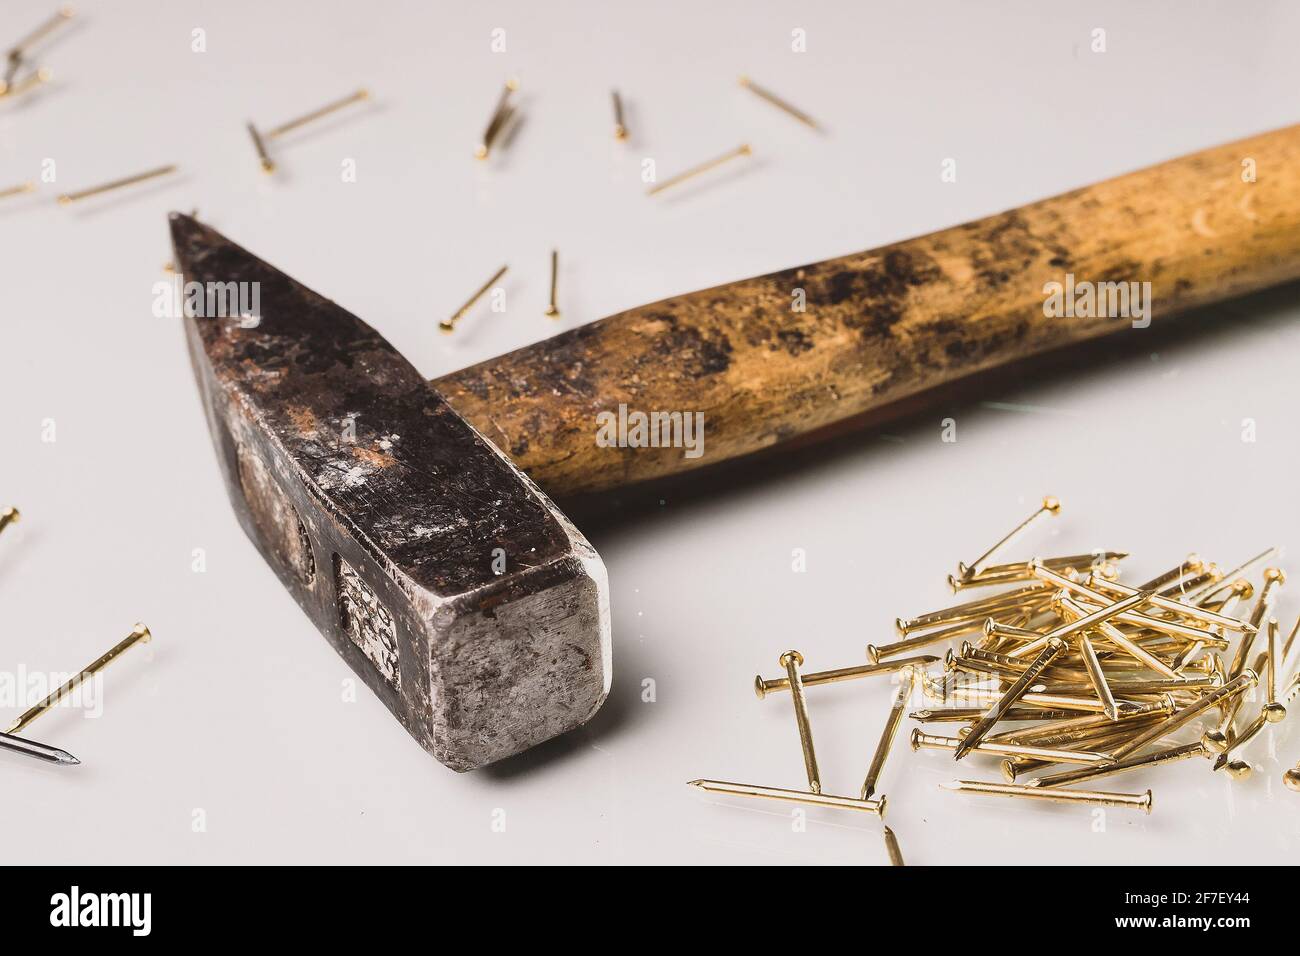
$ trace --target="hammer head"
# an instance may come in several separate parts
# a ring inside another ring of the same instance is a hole
[[[465,771],[503,759],[583,724],[604,701],[612,681],[607,572],[593,548],[534,483],[447,404],[388,342],[363,322],[188,216],[172,214],[171,229],[178,267],[184,279],[187,342],[228,493],[243,528],[323,635],[420,744],[451,769]],[[258,305],[241,316],[230,302]]]

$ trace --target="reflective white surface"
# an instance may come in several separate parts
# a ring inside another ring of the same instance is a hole
[[[0,537],[0,669],[75,670],[145,620],[156,638],[108,670],[101,719],[58,711],[33,724],[31,736],[76,752],[85,765],[62,770],[0,753],[10,862],[887,862],[876,820],[812,809],[800,833],[785,805],[710,799],[684,784],[699,776],[797,788],[803,769],[787,697],[753,698],[753,674],[776,676],[779,652],[797,646],[811,671],[861,662],[865,643],[890,640],[892,619],[950,603],[944,579],[1051,492],[1066,508],[1024,548],[1044,554],[1111,548],[1133,551],[1129,581],[1157,574],[1193,549],[1226,566],[1296,536],[1297,310],[1286,290],[1214,310],[1191,335],[1163,336],[1101,361],[988,393],[987,401],[952,405],[959,441],[940,442],[939,414],[836,442],[650,508],[633,492],[624,511],[582,525],[608,564],[613,589],[614,693],[588,729],[501,768],[459,777],[429,759],[365,690],[343,701],[350,675],[238,530],[222,489],[177,323],[149,313],[168,248],[165,212],[183,208],[374,324],[430,377],[636,304],[941,228],[1203,147],[1295,122],[1297,7],[1282,2],[1191,8],[1173,3],[654,4],[82,3],[76,24],[41,48],[55,82],[20,102],[0,102],[0,188],[39,176],[43,159],[56,160],[58,182],[0,204],[0,502],[20,505],[25,519]],[[896,748],[882,779],[891,824],[910,863],[1288,862],[1296,857],[1300,796],[1281,787],[1281,771],[1300,759],[1300,718],[1266,730],[1248,752],[1256,776],[1233,784],[1197,761],[1111,780],[1102,789],[1155,791],[1154,814],[1080,809],[947,794],[937,784],[959,776],[948,754]],[[882,680],[811,689],[812,720],[827,791],[856,794],[894,689]],[[276,146],[281,175],[261,175],[243,123],[275,124],[365,84],[376,97]],[[662,177],[747,141],[755,158],[655,201],[644,197],[639,162],[654,157]],[[510,147],[485,165],[470,155],[506,76],[520,77],[523,123]],[[80,206],[57,208],[53,196],[168,162],[181,164],[181,176]],[[508,313],[475,312],[450,339],[434,327],[503,262]],[[819,118],[828,130],[817,136],[736,85],[742,71]],[[52,1],[10,0],[0,24],[7,43],[53,11]],[[551,247],[561,251],[560,322],[544,319]],[[610,87],[623,91],[631,141],[611,138]],[[1294,622],[1300,578],[1280,592],[1279,618]],[[493,27],[506,28],[506,53],[489,51]],[[1093,28],[1106,29],[1107,53],[1090,52]],[[793,29],[807,30],[807,53],[790,52]],[[946,157],[958,161],[957,183],[938,178]],[[806,549],[807,573],[791,573],[794,548]],[[191,52],[193,29],[206,30],[207,52]],[[992,762],[960,772],[996,780]],[[1243,419],[1255,420],[1257,441],[1242,442]]]

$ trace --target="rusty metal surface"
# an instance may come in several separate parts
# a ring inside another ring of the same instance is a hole
[[[185,318],[191,358],[232,503],[242,526],[318,628],[417,741],[450,768],[465,771],[509,756],[585,722],[602,704],[610,684],[608,589],[603,566],[592,548],[536,486],[454,412],[391,345],[366,324],[190,217],[173,214],[171,224],[178,265],[187,283],[260,283],[260,322],[235,317]]]

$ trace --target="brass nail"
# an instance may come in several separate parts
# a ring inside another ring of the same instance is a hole
[[[17,508],[9,505],[0,511],[0,533],[10,524],[16,523],[20,520],[21,514]]]
[[[1052,638],[1047,645],[1026,670],[977,723],[955,751],[955,759],[960,760],[980,743],[1007,710],[1028,691],[1041,672],[1067,648],[1063,640]]]
[[[1257,683],[1258,679],[1254,672],[1248,670],[1242,675],[1176,712],[1160,723],[1111,752],[1117,762],[1134,753],[1142,747],[1163,737],[1183,726],[1220,703],[1242,694]]]
[[[951,708],[924,708],[913,711],[907,716],[922,723],[939,722],[966,722],[978,719],[988,709],[984,707],[953,707]],[[1013,708],[1006,713],[1003,719],[1008,721],[1029,720],[1033,721],[1066,719],[1079,716],[1074,712],[1063,710],[1051,710],[1027,707],[1023,708]]]
[[[674,176],[663,182],[655,185],[647,190],[647,195],[652,196],[660,192],[713,169],[735,158],[752,155],[752,150],[749,144],[743,144],[735,149]]]
[[[1224,764],[1223,768],[1228,775],[1236,780],[1244,780],[1251,776],[1253,772],[1253,768],[1249,763],[1239,760],[1229,760]],[[1216,770],[1221,768],[1215,766]]]
[[[560,314],[557,305],[557,284],[558,262],[558,250],[552,250],[551,257],[551,270],[550,293],[549,304],[544,313],[550,317],[558,317]]]
[[[9,50],[7,56],[11,63],[21,60],[25,55],[30,47],[70,19],[75,15],[75,10],[70,6],[63,6],[56,13],[14,44]]]
[[[1274,546],[1265,550],[1244,562],[1239,566],[1223,574],[1223,580],[1233,580],[1248,568],[1270,557],[1278,551],[1278,547]],[[1188,599],[1195,599],[1214,589],[1214,584],[1207,584],[1202,587],[1193,591],[1187,595]]]
[[[31,71],[20,80],[15,81],[16,64],[11,66],[10,72],[4,80],[0,80],[0,98],[9,97],[17,97],[51,80],[53,76],[52,70],[42,67]]]
[[[1102,766],[1072,769],[1044,776],[1027,782],[1028,786],[1050,787],[1071,785],[1081,782],[1128,771],[1148,768],[1196,756],[1204,756],[1207,750],[1201,741],[1131,758],[1122,761],[1112,762]]]
[[[1297,633],[1300,632],[1300,617],[1298,617],[1296,623],[1293,627],[1283,646],[1279,660],[1279,666],[1283,666],[1289,660],[1294,642],[1296,641]]]
[[[977,576],[981,571],[984,564],[996,553],[1024,533],[1031,525],[1043,516],[1048,514],[1055,515],[1059,514],[1061,507],[1059,500],[1054,497],[1049,496],[1044,498],[1038,509],[969,565],[959,562],[957,568],[959,578],[965,579]]]
[[[956,575],[948,575],[948,584],[955,591],[968,588],[1033,580],[1032,560],[988,566],[977,575],[965,580]],[[1078,568],[1119,561],[1129,556],[1127,552],[1100,551],[1092,553],[1037,559],[1045,566],[1055,569]]]
[[[904,866],[905,864],[896,836],[890,827],[884,825],[883,830],[884,840],[892,867],[893,866]]]
[[[266,174],[274,173],[276,165],[269,155],[262,137],[254,124],[249,122],[247,128],[254,145],[260,161],[261,168]]]
[[[821,793],[821,786],[804,691],[798,668],[803,664],[803,656],[796,650],[789,650],[779,658],[780,666],[785,668],[792,697],[796,722],[799,734],[809,788],[813,794]]]
[[[615,120],[614,131],[614,135],[616,139],[622,141],[628,139],[628,131],[624,122],[624,115],[623,106],[620,94],[617,90],[612,90],[611,93]]]
[[[1276,588],[1285,583],[1286,575],[1280,568],[1270,567],[1264,571],[1264,584],[1259,592],[1254,606],[1248,620],[1251,629],[1245,632],[1238,646],[1228,673],[1231,678],[1237,677],[1245,669],[1248,656],[1259,627],[1271,608]]]
[[[36,187],[35,183],[29,181],[21,184],[0,190],[0,199],[8,198],[17,195],[25,194],[35,191]]]
[[[844,809],[850,809],[874,813],[882,817],[886,809],[886,799],[883,795],[879,800],[863,800],[854,798],[756,785],[701,779],[687,782],[688,784],[710,792],[771,799]]]
[[[1098,752],[1070,750],[984,741],[971,749],[975,752],[1005,757],[1020,757],[1052,763],[1074,763],[1088,765],[1100,765],[1111,761],[1109,755]],[[912,731],[910,742],[913,750],[926,749],[957,750],[963,742],[961,738],[926,734],[918,728]]]
[[[371,93],[366,89],[362,88],[349,95],[325,105],[317,109],[281,124],[265,132],[265,139],[276,139],[302,126],[324,117],[348,106],[369,99]]]
[[[446,333],[452,332],[456,324],[478,301],[507,271],[509,265],[504,265],[470,297],[468,301],[447,320],[439,323],[440,330]]]
[[[1278,656],[1280,652],[1279,641],[1279,624],[1276,617],[1270,617],[1267,623],[1267,659],[1265,672],[1266,682],[1266,697],[1268,702],[1274,704],[1278,703],[1277,688],[1277,678]]]
[[[872,798],[881,773],[915,685],[915,675],[914,670],[908,669],[903,672],[903,677],[892,705],[885,725],[860,790],[860,796],[863,800]]]
[[[96,674],[135,644],[148,641],[152,638],[149,630],[144,624],[137,624],[124,639],[73,677],[52,692],[48,696],[19,716],[5,729],[4,733],[17,733],[27,726],[76,687]]]
[[[939,660],[938,656],[924,655],[910,658],[902,658],[882,663],[863,665],[801,675],[801,682],[805,688],[829,683],[833,683],[878,674],[891,673],[913,667],[923,667]],[[789,680],[785,677],[764,680],[760,675],[755,678],[754,688],[757,698],[762,699],[769,693],[789,690]]]
[[[905,636],[914,631],[944,625],[985,619],[993,612],[1013,608],[1018,608],[1030,603],[1049,600],[1054,592],[1052,588],[1037,584],[1031,584],[1014,590],[974,600],[910,618],[896,618],[895,627],[900,636]]]
[[[1294,767],[1286,771],[1283,775],[1283,783],[1290,789],[1294,791],[1300,791],[1300,763]]]
[[[163,176],[175,173],[178,167],[174,165],[166,165],[143,173],[110,182],[77,192],[58,196],[58,203],[62,205],[68,205],[91,197]]]
[[[513,111],[509,104],[511,96],[519,87],[518,81],[513,78],[507,80],[495,106],[480,143],[475,149],[475,158],[482,160],[487,159],[498,135],[506,124]]]
[[[1143,794],[1130,794],[1092,791],[1053,789],[1017,784],[1001,784],[972,781],[956,781],[951,784],[939,786],[954,792],[964,792],[1044,800],[1140,809],[1150,814],[1152,805],[1152,794],[1149,789]]]
[[[866,653],[869,663],[879,663],[884,659],[911,652],[955,637],[978,632],[984,626],[979,620],[973,619],[968,621],[958,623],[946,628],[879,646],[871,644],[866,645]]]
[[[1158,591],[1161,597],[1180,599],[1186,599],[1188,595],[1198,589],[1201,585],[1206,583],[1215,584],[1222,580],[1223,574],[1216,564],[1210,563],[1203,572],[1183,581],[1179,581]],[[1198,602],[1197,607],[1204,606]]]
[[[1191,574],[1196,574],[1202,572],[1204,565],[1199,555],[1192,553],[1187,558],[1172,569],[1157,576],[1142,584],[1138,590],[1158,590]]]
[[[814,119],[788,102],[766,89],[753,82],[748,76],[743,75],[739,77],[740,85],[814,130],[819,129],[818,125]]]

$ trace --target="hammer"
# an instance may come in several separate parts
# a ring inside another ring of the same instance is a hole
[[[228,492],[243,528],[321,632],[420,744],[447,766],[462,772],[501,760],[585,723],[601,705],[611,685],[609,588],[605,568],[593,548],[547,496],[597,491],[734,458],[901,401],[982,370],[1122,330],[1144,334],[1117,291],[1146,282],[1156,319],[1300,277],[1300,125],[1221,146],[971,223],[884,247],[681,296],[630,310],[427,383],[386,340],[360,320],[188,216],[170,217],[177,263],[188,284],[260,283],[260,322],[233,316],[185,317],[189,350]],[[596,440],[598,417],[624,406],[646,412],[704,412],[706,453],[696,459],[673,447],[626,447]],[[1094,290],[1090,307],[1052,309],[1050,299],[1086,286]]]

